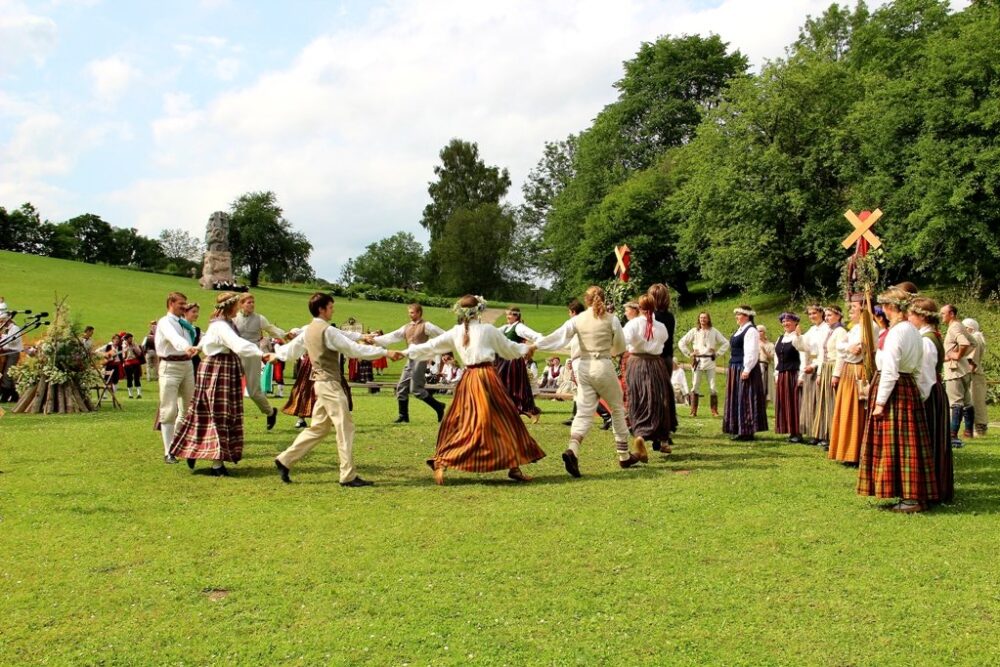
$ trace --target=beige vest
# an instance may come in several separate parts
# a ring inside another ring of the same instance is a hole
[[[234,319],[238,331],[241,337],[257,346],[262,336],[262,323],[260,315],[255,312],[249,316],[245,315],[239,311]]]
[[[580,356],[593,358],[600,357],[610,357],[613,339],[612,315],[608,313],[601,319],[596,319],[589,309],[573,318],[580,345]]]
[[[304,333],[305,346],[312,364],[312,370],[311,377],[313,381],[328,381],[340,383],[341,379],[340,353],[330,349],[326,345],[324,335],[326,330],[330,325],[324,322],[314,321],[306,329]]]
[[[425,343],[429,338],[426,333],[425,328],[426,322],[422,319],[417,322],[412,322],[407,325],[404,331],[404,337],[407,343],[411,345]]]

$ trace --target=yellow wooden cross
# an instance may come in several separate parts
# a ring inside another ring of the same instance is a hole
[[[854,231],[842,242],[843,248],[848,249],[856,243],[859,238],[863,237],[868,241],[872,248],[879,248],[881,245],[881,240],[870,230],[874,224],[884,213],[879,209],[875,209],[865,220],[861,220],[851,209],[844,214],[846,219],[854,226]]]
[[[622,276],[622,280],[627,282],[628,278],[630,248],[625,244],[621,246],[616,246],[615,248],[616,264],[614,270],[614,274],[617,276]]]

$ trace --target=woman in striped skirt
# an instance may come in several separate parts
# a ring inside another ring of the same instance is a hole
[[[881,369],[877,387],[873,386],[874,400],[867,419],[859,469],[858,494],[883,498],[899,498],[900,502],[890,507],[895,511],[909,513],[925,510],[928,503],[938,499],[938,490],[934,473],[933,450],[923,401],[915,378],[921,368],[923,349],[920,333],[905,319],[913,296],[898,288],[891,288],[877,298],[889,319],[890,327],[885,339],[881,356]]]
[[[774,345],[777,374],[775,386],[775,434],[789,434],[788,442],[802,443],[800,427],[800,404],[799,395],[802,379],[803,357],[806,355],[797,348],[799,336],[797,329],[800,317],[792,312],[784,312],[778,317],[784,331]]]
[[[819,305],[811,305],[806,308],[807,316],[812,325],[806,332],[799,335],[796,340],[796,345],[802,354],[800,381],[800,433],[804,434],[808,444],[816,444],[810,436],[816,412],[817,379],[818,375],[817,359],[820,348],[824,342],[829,328],[825,322],[823,308]]]
[[[818,445],[824,448],[828,447],[835,402],[836,387],[833,382],[834,371],[839,357],[838,346],[847,338],[847,332],[842,323],[842,310],[837,306],[831,306],[824,309],[824,318],[829,328],[819,350],[817,360],[818,376],[816,380],[816,409],[811,431],[812,436]]]
[[[534,423],[538,422],[541,411],[535,404],[532,387],[525,360],[521,357],[506,359],[498,356],[495,362],[497,372],[511,399],[521,414],[529,417]],[[513,343],[520,344],[538,339],[542,336],[528,327],[522,322],[520,308],[511,305],[506,312],[507,323],[500,328],[501,333]]]
[[[954,480],[952,442],[949,431],[950,409],[942,381],[944,354],[943,340],[937,327],[939,323],[939,310],[935,301],[926,297],[915,297],[909,310],[908,319],[921,335],[923,347],[923,360],[917,381],[921,395],[925,396],[924,405],[932,444],[936,483],[940,502],[950,502],[954,495]]]
[[[295,428],[303,428],[307,427],[306,418],[311,417],[315,400],[314,384],[311,376],[312,372],[312,364],[307,354],[304,354],[296,363],[295,381],[282,412],[289,415],[298,417]]]
[[[481,297],[466,295],[454,306],[459,321],[452,329],[422,344],[410,345],[404,352],[409,358],[417,361],[433,359],[437,355],[452,352],[462,359],[465,370],[455,390],[454,398],[440,425],[435,454],[427,463],[433,470],[436,483],[443,486],[445,469],[449,468],[480,473],[507,469],[509,478],[526,483],[530,478],[521,471],[520,466],[540,460],[545,454],[528,432],[520,418],[518,410],[500,380],[494,364],[496,358],[520,359],[534,351],[533,346],[512,342],[498,328],[479,322],[486,303]]]
[[[213,318],[198,347],[206,356],[200,365],[196,379],[194,394],[187,411],[176,430],[172,441],[170,454],[177,458],[186,458],[189,468],[194,469],[196,459],[212,460],[212,476],[227,476],[228,472],[223,461],[237,463],[242,459],[243,441],[243,394],[241,385],[242,369],[240,357],[263,359],[266,364],[273,355],[262,353],[258,346],[240,337],[233,322],[241,294],[224,292],[218,296]]]
[[[866,419],[866,404],[860,395],[858,382],[867,380],[863,364],[863,342],[862,295],[854,295],[849,305],[849,317],[854,326],[847,335],[838,345],[838,361],[833,372],[833,383],[836,389],[835,407],[830,428],[830,438],[828,458],[850,466],[856,466],[859,460],[861,443]],[[878,335],[872,322],[872,341]]]
[[[653,298],[645,294],[638,301],[639,314],[627,322],[623,330],[629,360],[626,370],[625,380],[629,399],[627,410],[629,427],[635,438],[635,449],[643,449],[645,441],[652,441],[654,450],[662,451],[666,454],[671,453],[671,447],[666,443],[671,431],[670,405],[666,394],[672,391],[670,379],[671,374],[662,355],[662,350],[668,339],[667,328],[653,317]]]
[[[756,432],[768,430],[765,397],[759,362],[759,336],[754,320],[755,312],[747,305],[742,305],[734,310],[738,328],[730,340],[730,362],[727,375],[726,402],[723,423],[723,432],[732,435],[732,440],[752,441]]]

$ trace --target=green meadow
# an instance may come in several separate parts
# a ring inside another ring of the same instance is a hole
[[[855,495],[856,471],[826,460],[824,452],[766,433],[754,443],[732,442],[720,434],[720,419],[682,415],[674,453],[628,470],[618,468],[611,436],[595,426],[582,447],[580,480],[568,477],[559,458],[567,439],[568,402],[541,401],[542,421],[528,428],[549,456],[525,470],[535,481],[517,485],[504,476],[449,473],[445,487],[435,487],[424,461],[433,451],[437,427],[430,409],[414,402],[409,425],[395,425],[392,394],[355,392],[355,458],[359,473],[377,486],[353,490],[338,486],[336,445],[325,442],[291,472],[295,484],[281,485],[271,459],[295,438],[294,419],[282,416],[273,432],[248,402],[245,458],[226,479],[162,462],[162,445],[153,427],[156,383],[141,400],[124,399],[123,409],[80,415],[3,415],[0,422],[0,664],[95,665],[341,665],[984,665],[1000,663],[1000,585],[995,560],[1000,544],[1000,425],[955,453],[956,501],[923,514],[903,516],[879,510],[880,502]],[[68,296],[74,316],[99,332],[137,329],[162,313],[165,293],[178,288],[203,304],[209,296],[189,280],[0,252],[0,292],[14,308],[50,309],[54,294]],[[308,290],[266,287],[256,290],[259,310],[283,327],[306,323]],[[353,316],[368,327],[395,328],[406,320],[404,305],[337,301],[336,320]],[[528,325],[546,332],[563,322],[564,308],[524,308]],[[717,326],[728,335],[735,297],[710,304]],[[786,303],[780,298],[749,299],[769,326]],[[983,321],[996,316],[991,305],[962,302],[959,307]],[[679,334],[693,324],[697,309],[679,312]],[[427,309],[428,318],[445,326],[452,320],[446,310]]]

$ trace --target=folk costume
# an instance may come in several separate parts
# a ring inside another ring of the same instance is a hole
[[[541,411],[535,404],[533,392],[526,361],[522,358],[518,359],[505,359],[498,356],[496,360],[497,372],[502,382],[520,414],[528,416],[536,420]],[[498,329],[508,339],[517,344],[536,341],[542,335],[527,327],[522,321],[505,324]]]
[[[723,424],[723,432],[732,435],[734,439],[752,441],[755,433],[768,430],[764,389],[759,362],[759,334],[753,321],[754,312],[737,308],[737,313],[747,315],[751,319],[742,324],[730,339],[730,361],[727,376],[727,388]],[[748,373],[748,378],[742,379],[743,372]]]
[[[838,347],[847,337],[847,330],[840,321],[828,326],[826,336],[820,347],[816,361],[818,372],[816,382],[816,395],[815,412],[810,434],[822,447],[828,445],[835,404],[835,398],[836,390],[833,385],[833,375],[839,359]]]
[[[774,344],[776,366],[775,399],[775,434],[789,434],[789,442],[801,442],[800,413],[800,386],[803,376],[806,353],[800,350],[798,345],[800,336],[794,331],[790,332],[785,331]],[[780,318],[783,323],[786,319],[798,322],[799,317],[791,313],[783,313]]]
[[[223,471],[215,474],[226,474],[223,462],[238,463],[242,458],[244,440],[242,380],[243,365],[240,359],[256,359],[258,369],[261,363],[262,353],[257,345],[248,341],[240,336],[233,321],[223,318],[213,318],[198,347],[206,355],[199,368],[192,400],[174,435],[170,451],[174,457],[188,459],[188,465],[193,468],[195,459],[205,459],[214,461],[213,471]],[[191,369],[190,363],[183,363],[186,369]]]
[[[419,360],[409,359],[402,372],[395,391],[399,412],[396,423],[409,422],[409,398],[411,394],[425,403],[436,412],[438,423],[442,420],[446,406],[435,399],[425,387],[427,360]],[[383,347],[404,341],[408,346],[421,344],[443,334],[445,330],[422,318],[412,321],[392,332],[374,338],[375,345]]]
[[[928,324],[919,329],[923,350],[923,356],[917,380],[921,396],[925,396],[924,404],[933,453],[935,480],[937,486],[938,500],[945,503],[952,502],[954,495],[954,476],[952,444],[949,432],[949,407],[942,380],[944,357],[944,349],[942,337],[936,328]]]
[[[158,373],[159,404],[155,428],[159,428],[164,446],[164,457],[166,463],[175,463],[176,459],[170,453],[175,431],[188,410],[195,390],[195,372],[187,350],[194,346],[194,338],[181,322],[189,324],[182,318],[169,312],[157,321],[154,337],[155,354],[158,360]]]
[[[671,435],[671,417],[669,396],[672,392],[671,374],[662,355],[663,348],[668,341],[668,334],[665,326],[651,317],[641,314],[624,325],[623,332],[629,359],[625,376],[629,400],[627,410],[628,424],[633,435],[646,441],[652,441],[654,449],[658,450],[660,441],[665,442]]]
[[[933,450],[922,396],[915,379],[920,370],[923,356],[923,344],[919,333],[908,321],[899,321],[889,328],[880,357],[881,365],[877,388],[873,385],[871,391],[875,392],[873,408],[868,415],[859,468],[858,494],[883,498],[897,498],[914,503],[924,503],[938,499],[938,490],[934,472]],[[874,415],[874,406],[884,406],[884,412],[879,418]]]
[[[653,313],[655,319],[666,327],[668,335],[668,341],[661,354],[665,362],[668,369],[672,369],[674,357],[673,348],[673,342],[675,339],[675,333],[676,321],[673,313],[668,310],[658,310]],[[668,399],[670,407],[671,431],[672,433],[677,431],[679,424],[676,407],[676,402],[672,391],[668,391]],[[667,442],[672,445],[672,439],[668,437]]]
[[[707,379],[710,395],[710,408],[713,416],[718,416],[718,398],[716,386],[716,358],[725,354],[729,348],[729,342],[719,330],[713,327],[708,329],[696,327],[688,331],[678,342],[678,348],[686,356],[691,358],[692,370],[691,416],[697,416],[701,388],[703,380]]]
[[[271,406],[261,384],[262,364],[260,355],[253,357],[241,356],[248,395],[258,408],[261,413],[269,417],[269,429],[273,421],[278,408]],[[247,315],[240,310],[235,317],[233,321],[237,330],[242,338],[256,347],[266,332],[277,338],[284,339],[286,332],[269,322],[266,317],[256,312]]]
[[[820,369],[817,363],[820,350],[826,339],[829,332],[829,326],[824,321],[811,327],[805,333],[798,337],[797,345],[799,350],[804,353],[802,360],[802,377],[800,404],[800,433],[808,436],[812,432],[816,414],[817,398],[817,381]]]
[[[355,343],[343,332],[317,316],[304,330],[302,334],[283,348],[291,347],[296,340],[302,339],[295,347],[303,346],[312,362],[311,376],[315,395],[311,425],[299,434],[290,446],[275,458],[284,480],[289,481],[286,473],[324,439],[331,429],[335,429],[339,461],[339,480],[342,485],[351,485],[357,477],[353,462],[353,442],[355,430],[343,371],[343,357],[367,359],[386,357],[386,350],[380,347]],[[280,360],[283,355],[280,347],[277,353]]]
[[[977,321],[971,318],[966,318],[963,322],[969,332],[970,337],[975,344],[975,349],[971,351],[967,357],[972,372],[970,388],[972,396],[973,413],[971,421],[973,421],[976,436],[986,435],[988,421],[986,403],[987,388],[986,379],[982,366],[982,360],[985,355],[986,347],[986,341]]]
[[[123,367],[129,398],[133,398],[133,388],[135,388],[137,398],[142,398],[141,375],[141,367],[145,362],[145,355],[141,347],[135,343],[130,334],[123,339],[121,348],[123,363]]]
[[[311,417],[315,399],[315,395],[312,377],[312,365],[307,353],[296,362],[295,379],[292,389],[284,406],[282,412],[291,416],[299,417],[296,426],[303,429],[306,425],[305,418]]]
[[[765,402],[773,402],[775,393],[775,375],[773,371],[775,367],[775,344],[769,341],[760,340],[760,357],[759,364],[761,368],[762,381],[765,388]]]
[[[540,460],[545,454],[528,432],[515,405],[501,382],[495,366],[495,358],[521,359],[529,352],[529,346],[511,341],[498,328],[476,321],[486,302],[480,301],[481,306],[468,308],[455,327],[429,341],[410,345],[404,353],[412,360],[422,363],[449,351],[462,361],[464,370],[456,388],[452,403],[440,425],[434,456],[426,462],[434,470],[438,483],[443,483],[443,471],[448,468],[479,473],[509,469],[509,476],[517,480],[527,480],[519,470],[519,466]]]
[[[867,402],[862,398],[859,384],[867,384],[863,363],[863,353],[854,354],[851,350],[862,344],[863,323],[859,320],[837,346],[838,359],[832,376],[839,379],[835,395],[835,404],[830,429],[828,458],[846,464],[859,464],[861,442],[863,438],[867,412]],[[877,337],[877,328],[872,323],[872,341]]]
[[[629,434],[624,411],[622,389],[612,359],[625,351],[624,333],[617,317],[611,313],[605,312],[599,317],[591,307],[563,324],[560,328],[535,342],[538,349],[552,352],[566,348],[575,337],[579,340],[580,357],[573,363],[577,383],[576,404],[577,410],[572,423],[568,447],[562,456],[568,473],[576,478],[580,476],[578,462],[580,445],[592,426],[594,413],[601,398],[609,405],[613,433],[620,466],[626,468],[649,460],[643,443],[637,454],[631,453],[628,446]]]
[[[691,391],[684,368],[677,366],[671,376],[671,386],[672,384],[675,400],[675,404],[687,404],[690,399]]]

